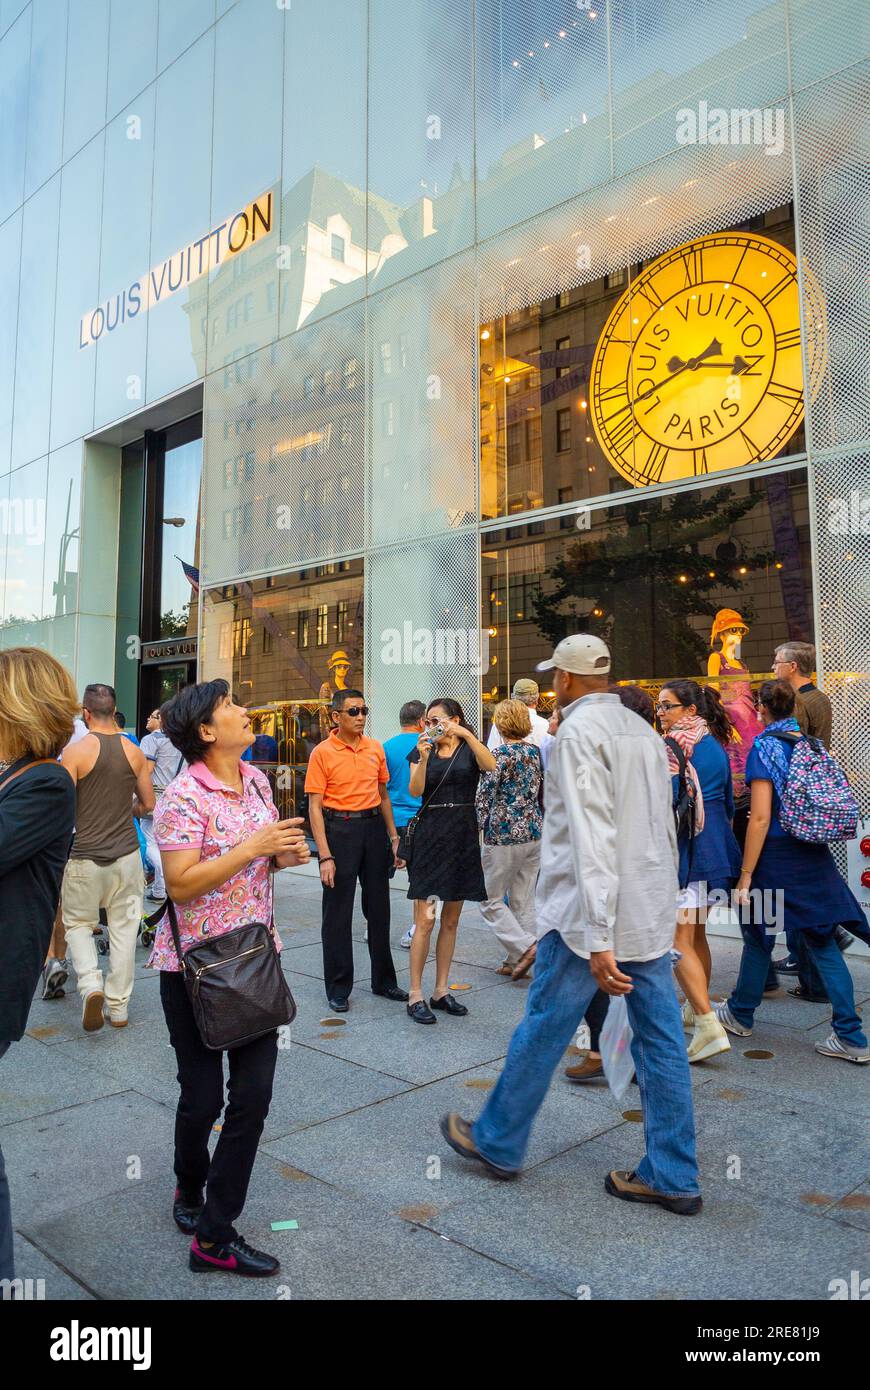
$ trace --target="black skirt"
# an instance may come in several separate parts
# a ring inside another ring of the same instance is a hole
[[[414,832],[412,860],[410,865],[408,898],[423,900],[436,897],[442,901],[484,901],[487,897],[479,846],[479,832],[474,805],[427,807],[421,815]]]

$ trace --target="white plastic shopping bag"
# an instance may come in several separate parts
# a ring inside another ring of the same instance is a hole
[[[629,1021],[625,996],[611,996],[606,1018],[601,1032],[599,1046],[606,1079],[615,1100],[621,1102],[631,1082],[634,1072],[634,1062],[630,1051],[633,1034]]]

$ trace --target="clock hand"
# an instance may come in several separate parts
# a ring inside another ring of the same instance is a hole
[[[705,369],[720,369],[727,370],[735,375],[738,375],[748,370],[749,363],[738,354],[732,362],[715,362],[709,361],[704,364]],[[671,359],[668,365],[678,361],[681,359]]]
[[[669,375],[660,382],[638,394],[633,404],[648,398],[676,376],[687,370],[695,370],[699,364],[709,357],[715,355],[722,355],[722,346],[715,338],[701,354],[684,362],[678,357],[672,357],[668,363]]]
[[[671,358],[667,364],[670,371],[674,374],[684,369],[696,370],[699,365],[711,356],[722,355],[722,346],[715,338],[706,349],[699,355],[689,359],[685,363],[677,356]]]

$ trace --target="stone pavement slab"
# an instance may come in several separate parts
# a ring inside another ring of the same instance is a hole
[[[479,1179],[480,1196],[452,1206],[430,1221],[433,1228],[512,1266],[521,1268],[575,1296],[585,1285],[592,1299],[827,1299],[829,1281],[867,1263],[865,1233],[774,1200],[759,1201],[737,1182],[707,1200],[701,1216],[678,1217],[661,1208],[624,1202],[606,1194],[604,1176],[612,1168],[632,1168],[640,1156],[643,1142],[630,1143],[628,1127],[603,1134],[530,1171],[516,1183],[502,1184],[484,1176]],[[448,1161],[457,1165],[465,1161],[454,1155]]]
[[[58,1048],[51,1048],[26,1036],[11,1047],[0,1063],[0,1126],[32,1116],[46,1114],[125,1089],[111,1077],[59,1054]]]
[[[477,1068],[413,1090],[293,1136],[266,1144],[267,1151],[347,1192],[378,1202],[391,1209],[422,1204],[444,1209],[476,1190],[479,1182],[470,1164],[443,1162],[445,1147],[438,1128],[439,1116],[450,1110],[475,1113],[498,1077],[500,1065]],[[604,1130],[626,1124],[605,1093],[589,1094],[567,1084],[550,1089],[533,1132],[528,1164],[540,1163]]]
[[[17,1295],[27,1300],[32,1299],[50,1301],[91,1301],[94,1296],[87,1288],[74,1279],[63,1269],[23,1236],[16,1231],[14,1235],[13,1249],[16,1280],[23,1280],[24,1286]]]
[[[170,1215],[171,1189],[167,1182],[137,1183],[133,1192],[113,1195],[70,1210],[49,1223],[24,1225],[25,1235],[42,1246],[57,1263],[73,1267],[99,1298],[250,1301],[271,1300],[471,1299],[546,1300],[565,1297],[557,1288],[423,1230],[408,1220],[389,1215],[364,1200],[351,1198],[316,1180],[284,1175],[282,1164],[260,1156],[240,1229],[251,1243],[276,1254],[283,1266],[275,1279],[237,1279],[219,1273],[195,1274],[186,1267],[189,1242],[175,1227]],[[269,1228],[272,1220],[297,1219],[298,1230],[275,1233]]]

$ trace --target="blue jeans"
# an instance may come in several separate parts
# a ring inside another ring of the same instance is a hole
[[[477,1150],[494,1164],[510,1170],[520,1170],[534,1119],[545,1097],[554,1072],[598,988],[587,961],[573,953],[554,930],[540,939],[525,1016],[513,1035],[501,1078],[472,1130]],[[699,1194],[689,1064],[669,954],[649,962],[619,961],[620,968],[632,977],[634,988],[626,998],[633,1035],[632,1048],[643,1110],[647,1154],[636,1167],[638,1177],[656,1191],[673,1196],[693,1196]]]
[[[831,933],[823,939],[809,931],[804,931],[802,944],[806,949],[820,976],[832,1006],[832,1024],[835,1033],[842,1041],[856,1047],[867,1047],[867,1039],[862,1030],[860,1020],[855,1008],[853,986],[850,973]],[[741,927],[744,943],[737,982],[727,1004],[735,1019],[745,1027],[752,1027],[755,1011],[761,1002],[774,942],[774,935],[761,935],[749,928]]]

